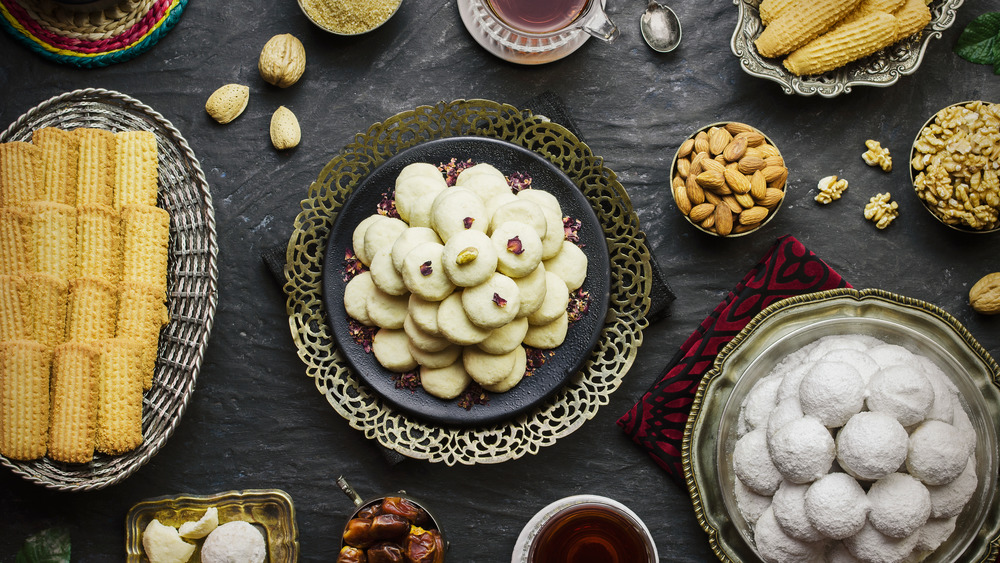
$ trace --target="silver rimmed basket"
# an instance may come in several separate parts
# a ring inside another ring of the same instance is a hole
[[[52,489],[70,491],[97,490],[122,481],[146,463],[162,448],[177,426],[194,390],[213,323],[218,296],[217,239],[213,206],[208,184],[198,161],[187,142],[173,125],[150,107],[122,93],[101,89],[83,89],[65,93],[50,99],[29,110],[0,134],[0,142],[30,141],[33,131],[43,127],[75,128],[92,127],[114,131],[145,130],[153,132],[157,140],[159,159],[159,182],[158,205],[170,213],[167,303],[170,321],[161,333],[152,389],[144,394],[142,424],[144,441],[136,450],[116,457],[96,453],[93,461],[80,465],[55,462],[47,458],[31,461],[19,461],[0,456],[0,463],[30,481]]]

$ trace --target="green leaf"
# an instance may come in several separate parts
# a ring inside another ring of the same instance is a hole
[[[961,57],[973,63],[994,65],[1000,63],[996,55],[1000,52],[1000,12],[989,12],[981,15],[968,24],[960,36],[954,50]]]
[[[61,528],[51,528],[35,535],[28,537],[16,556],[15,563],[70,563],[70,536],[68,530]]]

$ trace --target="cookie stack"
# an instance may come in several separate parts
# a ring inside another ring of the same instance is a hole
[[[583,286],[589,262],[581,249],[565,238],[562,209],[556,197],[541,189],[523,189],[515,193],[502,172],[484,162],[460,171],[453,187],[448,185],[438,167],[428,163],[413,163],[404,168],[395,181],[395,208],[400,218],[375,213],[365,219],[354,230],[352,240],[355,256],[369,269],[353,277],[345,287],[344,301],[347,314],[362,325],[378,327],[371,347],[378,362],[388,370],[403,374],[419,368],[421,383],[429,394],[445,399],[457,398],[473,380],[489,392],[506,392],[523,378],[527,364],[525,346],[541,349],[557,348],[565,339],[569,323],[567,308],[571,292]]]
[[[142,441],[142,393],[151,386],[160,330],[168,319],[165,305],[169,214],[156,206],[158,171],[156,138],[149,131],[121,132],[84,128],[71,131],[44,127],[33,134],[32,143],[14,142],[0,145],[0,453],[10,459],[29,460],[46,456],[59,462],[82,463],[92,460],[95,451],[114,455],[135,449]]]

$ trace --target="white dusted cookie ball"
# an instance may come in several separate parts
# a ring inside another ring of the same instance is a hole
[[[760,517],[772,504],[772,497],[758,494],[750,489],[740,480],[736,478],[734,494],[737,502],[738,508],[743,517],[751,524],[755,523]]]
[[[200,550],[200,558],[203,563],[262,563],[266,560],[267,550],[264,538],[260,531],[251,524],[243,521],[233,521],[221,525],[211,532],[204,541]]]
[[[911,365],[893,365],[882,369],[869,380],[866,405],[871,412],[884,412],[894,417],[905,427],[911,426],[924,420],[934,400],[934,393],[932,385],[925,375]]]
[[[950,518],[958,515],[969,501],[974,493],[978,485],[978,481],[974,456],[971,456],[963,472],[955,479],[947,484],[927,487],[930,496],[931,506],[931,518]]]
[[[905,538],[917,531],[930,518],[931,508],[930,497],[926,487],[919,481],[910,475],[903,473],[893,473],[873,483],[867,494],[869,505],[868,520],[876,530],[887,536],[895,538]]]
[[[770,375],[756,382],[741,406],[740,415],[748,431],[765,426],[777,403],[777,390],[782,380],[779,376]]]
[[[816,362],[806,374],[800,383],[799,392],[799,403],[804,414],[815,417],[828,428],[841,427],[854,415],[861,411],[865,404],[864,382],[860,374],[850,364],[822,360]]]
[[[822,559],[823,547],[823,542],[808,542],[795,539],[783,531],[774,514],[773,507],[768,507],[756,522],[755,533],[755,543],[760,556],[768,563],[813,563]]]
[[[749,488],[760,495],[772,496],[778,488],[783,479],[782,475],[775,466],[768,452],[767,440],[763,428],[748,433],[739,439],[736,443],[733,454],[733,463],[735,475]]]
[[[821,540],[824,536],[812,524],[806,514],[805,497],[810,485],[804,484],[796,484],[786,480],[780,484],[773,497],[771,507],[782,530],[791,537],[802,541],[813,542]]]
[[[868,500],[865,492],[854,478],[844,473],[828,473],[808,486],[804,499],[805,514],[810,522],[823,536],[834,539],[843,539],[859,532],[865,524],[869,508]]]
[[[909,473],[927,485],[944,485],[954,480],[963,472],[972,453],[972,446],[955,426],[937,420],[928,420],[919,425],[909,436],[908,454],[906,460],[906,467]]]
[[[858,533],[843,540],[844,544],[852,555],[863,562],[892,562],[901,563],[908,557],[915,547],[919,538],[917,534],[901,538],[894,538],[881,533],[868,522]]]
[[[856,478],[864,480],[875,480],[880,479],[898,470],[906,460],[909,437],[902,425],[893,417],[887,414],[867,411],[854,415],[840,431],[836,437],[837,459],[842,469]]]
[[[809,483],[828,473],[835,458],[835,446],[834,439],[827,428],[815,418],[810,416],[804,416],[783,426],[768,441],[768,449],[774,464],[785,479],[797,483]]]

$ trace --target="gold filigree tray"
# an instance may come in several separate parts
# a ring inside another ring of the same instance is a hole
[[[353,426],[382,445],[406,456],[450,465],[504,462],[535,452],[576,430],[605,404],[631,366],[641,344],[652,281],[650,254],[628,195],[612,170],[569,130],[527,110],[487,100],[456,100],[406,111],[368,128],[324,167],[302,202],[286,252],[285,287],[291,334],[310,377],[333,408]],[[397,153],[430,140],[475,136],[504,140],[540,154],[570,178],[590,202],[602,228],[610,256],[611,284],[608,311],[597,345],[579,371],[549,399],[532,410],[509,420],[470,428],[447,427],[428,423],[395,410],[364,384],[335,345],[322,297],[324,255],[334,220],[361,181]]]

